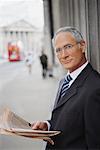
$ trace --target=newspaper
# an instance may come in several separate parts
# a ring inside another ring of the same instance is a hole
[[[52,141],[51,137],[56,135],[60,133],[60,131],[48,131],[36,130],[32,130],[31,125],[30,123],[17,115],[8,108],[4,108],[6,109],[0,109],[0,134],[9,135],[21,136],[24,137],[36,139],[41,139],[45,141],[50,142],[52,144],[54,144],[53,139]]]

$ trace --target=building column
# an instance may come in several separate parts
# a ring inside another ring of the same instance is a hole
[[[99,43],[98,39],[99,41],[98,36],[99,31],[98,26],[98,22],[99,24],[98,19],[98,15],[99,17],[98,13],[98,9],[99,7],[97,5],[97,0],[87,0],[88,16],[88,26],[89,42],[89,49],[90,61],[95,69],[99,71],[100,71],[100,58],[99,45],[100,41]]]
[[[27,43],[26,36],[26,32],[23,32],[23,50],[25,54],[27,50]]]
[[[44,40],[43,44],[44,42],[43,47],[45,51],[48,56],[48,60],[50,65],[53,64],[53,54],[52,51],[53,53],[52,48],[52,44],[51,39],[52,41],[51,37],[50,24],[50,14],[49,1],[47,0],[43,0],[44,10]]]
[[[4,46],[4,55],[7,55],[8,53],[8,47],[7,42],[8,44],[7,37],[7,32],[5,30],[4,34],[3,38],[4,36],[4,44],[3,42]]]
[[[0,27],[0,35],[1,33],[0,40],[0,57],[3,57],[4,50],[3,39],[3,31]]]

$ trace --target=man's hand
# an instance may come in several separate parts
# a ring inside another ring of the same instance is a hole
[[[47,131],[48,130],[48,126],[46,122],[37,121],[35,122],[31,125],[31,126],[33,130],[40,130]]]
[[[48,126],[47,122],[43,121],[45,122],[37,121],[32,124],[31,125],[32,129],[35,130],[40,130],[47,131],[48,130]],[[46,142],[48,142],[53,145],[54,145],[54,143],[52,139],[48,137],[47,139],[46,136],[43,140]]]

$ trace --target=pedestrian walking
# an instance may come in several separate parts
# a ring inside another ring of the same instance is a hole
[[[29,74],[32,74],[32,70],[33,60],[33,56],[32,52],[29,52],[26,57],[25,59],[25,63],[28,69]]]
[[[48,69],[48,58],[46,54],[45,54],[43,50],[42,53],[40,57],[40,61],[42,68],[42,77],[45,78],[46,78]]]

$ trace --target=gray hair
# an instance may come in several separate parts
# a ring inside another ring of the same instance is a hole
[[[83,37],[79,30],[73,27],[63,27],[59,29],[58,29],[53,38],[52,43],[53,41],[53,47],[54,45],[55,39],[58,33],[59,34],[61,32],[70,32],[76,40],[76,42],[79,42],[84,41]]]

